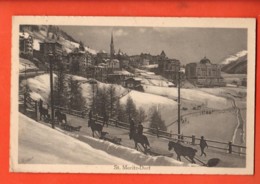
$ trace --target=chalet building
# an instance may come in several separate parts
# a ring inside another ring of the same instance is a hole
[[[124,87],[131,89],[140,91],[144,91],[141,81],[143,80],[141,78],[133,77],[131,78],[126,79],[124,83]]]
[[[134,76],[134,75],[127,71],[123,70],[124,71],[115,71],[111,74],[108,74],[107,82],[109,83],[116,84],[124,86],[125,84],[125,80]]]
[[[19,55],[22,57],[32,58],[33,54],[33,38],[29,33],[25,32],[20,32],[19,35]]]
[[[204,57],[199,63],[191,63],[187,64],[185,69],[186,79],[190,82],[196,86],[201,87],[205,87],[224,86],[225,84],[223,78],[221,75],[221,69],[220,65],[216,64],[212,64],[210,60],[208,58]]]

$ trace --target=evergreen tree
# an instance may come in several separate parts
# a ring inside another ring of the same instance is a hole
[[[115,107],[117,99],[116,98],[116,90],[114,86],[115,85],[109,85],[108,90],[107,88],[108,98],[109,103],[108,106],[109,116],[112,117],[116,116],[115,115]]]
[[[151,112],[151,116],[150,120],[151,120],[150,128],[157,129],[158,127],[158,129],[163,131],[167,131],[167,128],[165,124],[164,119],[163,121],[160,113],[155,107],[152,107]],[[155,132],[152,130],[153,133],[157,133]]]
[[[125,121],[129,122],[130,118],[134,118],[135,120],[137,112],[136,107],[136,106],[133,101],[131,97],[129,96],[126,103],[125,110],[127,117]]]
[[[104,87],[98,87],[96,94],[95,103],[96,110],[95,108],[95,110],[97,114],[100,114],[98,115],[105,117],[103,116],[108,115],[108,109],[109,101],[106,88]]]
[[[139,122],[144,122],[146,120],[147,116],[144,109],[141,107],[140,107],[137,112],[137,115],[136,120]]]
[[[117,99],[116,104],[116,109],[117,119],[122,122],[125,122],[126,120],[125,105],[121,104],[120,105],[120,101],[121,100]]]
[[[56,106],[60,106],[65,107],[67,103],[67,91],[65,81],[65,70],[64,66],[60,61],[57,65],[57,78],[55,79],[54,86],[54,103]]]
[[[81,111],[85,109],[86,105],[86,101],[82,94],[82,89],[81,89],[79,81],[75,80],[74,81],[72,77],[69,77],[68,82],[68,107],[71,109]]]

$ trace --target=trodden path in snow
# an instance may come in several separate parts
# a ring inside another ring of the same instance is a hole
[[[219,158],[221,161],[218,167],[245,167],[246,163],[245,156],[241,156],[233,154],[230,154],[223,151],[215,150],[212,148],[206,149],[205,151],[207,155],[205,158],[205,156],[201,157],[200,154],[200,149],[198,145],[197,146],[193,146],[186,144],[183,145],[187,146],[192,147],[198,150],[196,157],[205,163],[207,163],[208,160],[212,158]],[[108,132],[111,136],[115,136],[122,139],[121,144],[122,145],[134,149],[134,141],[129,139],[129,130],[111,126],[107,127],[106,128],[106,124],[103,129],[104,132]],[[88,127],[87,119],[83,119],[75,116],[69,115],[67,115],[67,119],[70,124],[74,126],[82,126],[81,130],[78,132],[73,132],[74,134],[92,136],[92,132],[90,128],[91,127]],[[159,150],[164,153],[168,153],[168,140],[163,138],[158,138],[155,136],[148,135],[144,133],[147,136],[151,146],[153,150]],[[184,158],[182,158],[182,161],[186,163],[190,163]],[[176,155],[174,151],[170,151],[174,154],[173,158],[176,159]],[[94,136],[98,139],[97,135]]]

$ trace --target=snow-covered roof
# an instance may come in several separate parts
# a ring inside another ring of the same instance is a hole
[[[142,78],[134,77],[133,79],[137,81],[142,81]]]
[[[29,38],[30,34],[26,32],[19,32],[19,36],[25,38],[25,39]]]
[[[104,50],[100,50],[99,53],[108,53]]]

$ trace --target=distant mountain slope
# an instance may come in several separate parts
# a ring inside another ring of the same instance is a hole
[[[222,63],[222,68],[221,70],[226,73],[233,74],[246,74],[247,72],[247,51],[242,51],[225,59]]]

